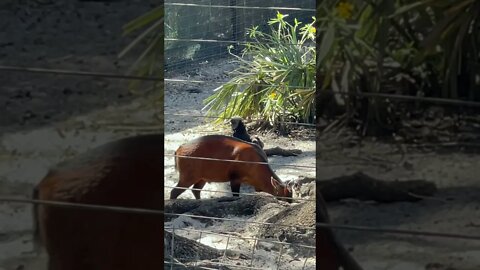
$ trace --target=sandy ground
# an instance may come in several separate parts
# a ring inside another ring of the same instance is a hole
[[[44,176],[51,165],[108,141],[131,135],[158,131],[162,127],[158,126],[159,105],[154,103],[158,100],[158,94],[132,93],[127,88],[127,81],[121,80],[42,74],[5,72],[0,73],[0,102],[2,109],[0,120],[0,196],[30,197],[33,187]],[[122,38],[122,25],[150,9],[150,1],[123,1],[110,3],[69,1],[3,1],[0,5],[0,64],[115,73],[123,73],[133,60],[131,56],[119,60],[116,56],[131,38]],[[0,203],[0,269],[45,269],[45,257],[32,255],[32,231],[31,206],[22,204]]]
[[[328,204],[333,223],[348,224],[474,235],[480,235],[480,223],[478,195],[479,153],[473,149],[447,149],[427,150],[405,145],[390,144],[367,139],[348,147],[338,143],[342,138],[333,139],[328,137],[319,143],[320,158],[317,162],[319,179],[323,180],[360,171],[377,178],[389,181],[398,180],[424,179],[435,183],[439,190],[434,198],[414,203],[401,203],[381,204],[351,200]],[[480,269],[480,241],[461,240],[414,236],[405,236],[336,230],[339,237],[351,251],[365,269],[379,270],[388,269],[404,270],[427,269],[448,269],[467,270]],[[181,143],[198,136],[211,133],[229,133],[228,125],[216,127],[210,124],[194,124],[201,121],[191,117],[168,116],[169,113],[183,113],[200,114],[201,102],[216,85],[209,86],[175,85],[171,83],[167,85],[166,108],[166,154],[171,154]],[[271,157],[271,163],[308,165],[315,163],[314,156],[315,150],[313,141],[270,136],[266,136],[266,147],[281,146],[303,149],[304,154],[296,158]],[[228,75],[214,69],[199,67],[192,80],[224,81]],[[292,169],[280,166],[273,166],[281,178],[285,180],[301,176],[314,176],[315,173],[307,169]],[[177,177],[173,169],[173,161],[171,157],[166,157],[166,185],[174,185]],[[229,191],[228,185],[217,186],[208,184],[204,189]],[[188,109],[184,109],[181,105],[184,100],[190,100]],[[192,194],[187,191],[180,197],[193,198]],[[229,70],[228,63],[224,63],[221,71]],[[203,196],[222,196],[219,194],[204,194]],[[174,78],[188,78],[177,74]],[[219,67],[220,63],[213,63],[212,66]],[[164,192],[170,193],[167,187]]]
[[[328,205],[334,223],[349,224],[370,226],[476,235],[480,235],[480,224],[477,177],[480,172],[478,154],[470,148],[468,152],[458,149],[425,150],[403,145],[404,151],[402,155],[398,145],[366,140],[351,147],[343,147],[337,142],[341,137],[337,140],[327,140],[320,143],[319,176],[322,180],[361,171],[379,179],[383,179],[388,181],[422,179],[434,182],[440,189],[434,199],[411,203],[381,204],[348,200]],[[352,250],[354,255],[366,269],[478,269],[480,265],[479,254],[480,242],[469,240],[457,240],[437,238],[415,237],[357,232],[337,231],[341,240]],[[207,86],[180,85],[171,83],[167,85],[166,106],[166,154],[170,154],[182,143],[203,134],[216,133],[229,134],[228,124],[216,127],[210,124],[193,124],[201,122],[196,118],[172,116],[168,113],[182,113],[201,114],[202,100],[217,85]],[[315,164],[314,156],[315,150],[313,141],[266,136],[266,147],[280,146],[303,149],[304,154],[296,158],[271,157],[271,163],[308,165]],[[311,170],[300,168],[295,169],[279,166],[272,166],[283,180],[293,179],[299,176],[315,176]],[[191,78],[195,80],[206,80],[210,78],[222,81],[229,75],[207,68],[200,68],[198,72]],[[174,185],[177,177],[173,169],[173,159],[166,156],[166,185]],[[203,189],[229,191],[228,185],[208,185]],[[182,105],[185,100],[190,100],[188,109],[183,109]],[[186,198],[194,198],[188,191],[180,196]],[[213,194],[204,192],[203,196],[220,196],[223,194]],[[228,70],[229,63],[225,63],[222,71]],[[169,193],[170,189],[166,187],[165,194]],[[174,78],[183,78],[179,74]],[[217,62],[213,66],[220,66]],[[195,89],[201,91],[189,91]]]
[[[192,71],[196,75],[190,78],[191,80],[208,81],[208,83],[197,85],[170,82],[166,84],[165,107],[165,166],[166,170],[165,179],[166,186],[173,186],[178,181],[178,176],[174,169],[174,160],[172,156],[175,150],[182,144],[197,137],[209,134],[218,134],[231,135],[231,130],[227,120],[224,124],[214,125],[211,118],[184,116],[184,114],[202,116],[203,100],[210,95],[220,82],[228,79],[228,72],[235,67],[233,62],[228,60],[214,62],[207,66],[199,68],[200,71]],[[290,137],[280,137],[270,134],[258,134],[265,143],[265,148],[280,146],[284,148],[293,148],[300,149],[304,152],[297,157],[269,157],[269,161],[280,178],[284,181],[306,176],[315,177],[315,143],[313,139]],[[209,190],[226,187],[229,192],[229,185],[207,184],[203,190]],[[174,79],[186,79],[186,75],[172,74]],[[181,196],[185,198],[194,198],[191,192],[185,192]],[[297,168],[289,165],[313,166],[313,168]],[[201,195],[206,198],[217,195],[205,192]],[[170,188],[165,188],[165,194],[170,194]],[[289,167],[281,166],[288,163]],[[198,91],[188,91],[194,89]]]
[[[0,115],[0,196],[30,197],[33,187],[47,173],[49,166],[111,140],[131,135],[158,131],[159,106],[154,102],[159,98],[153,93],[132,93],[127,90],[126,81],[119,80],[27,73],[1,72],[0,77],[1,86],[0,101],[6,110]],[[94,2],[73,2],[20,5],[12,1],[2,3],[0,26],[0,64],[120,73],[124,72],[133,58],[117,59],[116,54],[127,44],[129,39],[121,39],[121,27],[123,23],[141,14],[150,7],[149,2],[128,1],[109,4]],[[22,204],[0,203],[0,270],[33,269],[40,270],[45,269],[46,258],[44,254],[33,254],[31,206]],[[204,133],[226,133],[225,127],[213,127],[197,118],[173,116],[172,120],[179,124],[174,126],[167,122],[166,153],[170,153],[183,142]],[[175,87],[169,88],[165,108],[167,112],[197,113],[201,108],[201,100],[213,90],[211,83],[202,86],[200,94],[190,95]],[[284,138],[274,141],[265,136],[266,146],[275,145],[304,149],[306,154],[301,158],[310,160],[310,165],[314,165],[314,143]],[[215,67],[208,73],[196,72],[214,83],[225,77],[221,71],[231,70],[232,64],[227,62],[217,67],[215,63],[204,63],[208,67]],[[299,255],[285,252],[282,261],[288,261],[291,269],[298,269],[305,263],[307,269],[313,269],[315,262],[311,257],[306,263]],[[314,176],[314,172],[273,166],[283,180],[287,180],[299,175]],[[268,268],[276,259],[267,258],[268,243],[259,243],[263,249],[256,252],[256,265]],[[225,238],[205,234],[200,241],[218,247],[225,243]],[[172,172],[172,159],[166,158],[166,185],[174,185],[176,178]],[[246,240],[231,240],[230,247],[250,248],[252,243]],[[272,158],[272,162],[292,164],[306,163],[298,159],[280,159]],[[228,229],[236,225],[218,224],[208,228],[213,232]],[[207,185],[204,189],[213,189]]]
[[[411,203],[378,204],[371,202],[359,202],[351,200],[329,204],[329,210],[333,221],[337,223],[405,229],[474,235],[480,235],[480,229],[478,176],[480,172],[478,153],[467,153],[457,150],[445,150],[437,152],[408,149],[404,157],[398,153],[398,146],[369,141],[365,141],[362,146],[342,149],[334,146],[320,148],[321,157],[318,163],[320,179],[326,179],[360,170],[379,179],[392,180],[422,179],[434,182],[438,186],[439,190],[434,199]],[[353,249],[353,254],[366,269],[480,269],[480,241],[461,240],[414,236],[405,236],[348,231],[337,231],[343,242]]]
[[[185,74],[173,74],[168,78],[179,79],[188,79],[209,82],[197,85],[172,82],[166,83],[165,108],[165,193],[167,199],[173,186],[178,182],[178,174],[174,169],[174,159],[170,156],[183,143],[203,135],[212,134],[220,134],[231,135],[229,123],[215,125],[210,122],[214,119],[207,119],[199,117],[180,116],[184,114],[195,115],[202,115],[203,100],[210,95],[220,82],[228,80],[229,76],[228,72],[235,68],[235,64],[229,60],[207,63],[192,72],[193,76],[189,77]],[[168,229],[175,227],[175,232],[190,239],[194,239],[215,248],[242,251],[248,254],[252,252],[254,241],[234,237],[228,238],[226,233],[232,233],[242,237],[252,237],[243,224],[228,222],[215,222],[207,225],[199,221],[186,217],[180,217],[165,224]],[[315,140],[303,138],[291,138],[268,135],[258,134],[265,143],[265,148],[280,146],[284,148],[292,148],[301,149],[304,153],[296,157],[269,157],[269,161],[280,178],[284,181],[306,176],[315,178]],[[255,255],[251,266],[266,269],[274,269],[278,262],[278,246],[276,251],[271,250],[275,244],[260,241],[255,250]],[[301,269],[305,264],[305,269],[315,269],[314,257],[307,257],[295,253],[291,247],[285,246],[280,262],[282,266],[280,269]],[[228,183],[209,183],[203,188],[202,198],[229,196],[230,188]],[[281,166],[286,164],[293,165],[312,166],[312,168],[298,168]],[[241,192],[254,192],[253,188],[245,185],[241,187]],[[194,198],[190,191],[185,191],[179,198]],[[237,217],[233,216],[230,218],[251,220],[255,217]],[[219,235],[195,232],[191,229],[221,234]],[[210,191],[220,191],[228,193],[219,193]]]
[[[153,103],[154,97],[139,98],[128,93],[124,81],[1,72],[0,104],[6,109],[0,116],[0,195],[29,196],[32,188],[45,174],[52,164],[110,140],[139,133],[156,131],[158,107]],[[449,149],[441,152],[425,151],[409,148],[404,158],[398,153],[397,146],[366,140],[361,144],[346,149],[333,141],[325,141],[319,149],[321,156],[318,162],[320,180],[360,171],[384,180],[423,179],[435,182],[440,189],[435,199],[414,203],[379,204],[349,200],[328,205],[333,222],[343,224],[367,225],[397,228],[480,235],[479,190],[480,160],[477,153]],[[0,63],[81,69],[120,72],[127,66],[129,60],[122,60],[114,65],[116,50],[127,42],[119,39],[119,23],[140,14],[148,5],[140,6],[138,1],[131,4],[114,3],[110,7],[94,2],[59,7],[54,5],[47,13],[38,8],[18,9],[13,13],[5,9],[0,10]],[[400,236],[359,232],[336,231],[365,269],[378,270],[454,269],[459,270],[480,269],[480,242],[474,241]],[[214,126],[194,117],[168,116],[168,113],[200,114],[201,102],[218,84],[213,83],[227,79],[227,72],[234,64],[214,62],[200,66],[189,76],[182,74],[170,74],[176,78],[208,79],[211,83],[201,85],[167,83],[166,108],[166,153],[170,154],[182,143],[203,134],[229,132],[227,126]],[[30,205],[0,203],[0,269],[44,269],[45,258],[32,256]],[[271,163],[314,165],[315,142],[296,138],[279,138],[260,134],[268,147],[277,146],[302,149],[305,153],[295,158],[271,157]],[[316,175],[311,169],[296,169],[272,165],[283,180]],[[99,27],[103,19],[95,24],[82,25],[82,20],[74,14],[75,9],[89,18],[95,17],[95,12],[107,15],[105,22],[114,18],[115,24]],[[173,170],[171,157],[165,157],[166,169],[165,185],[174,185],[177,177]],[[224,242],[212,236],[203,236],[200,242],[221,248]],[[208,227],[210,231],[236,230],[234,225],[219,224]],[[228,186],[207,185],[204,189],[229,191]],[[187,225],[197,229],[204,226],[188,220]],[[89,35],[77,35],[80,24]],[[125,10],[127,4],[129,12],[122,14],[114,10]],[[42,22],[35,22],[43,14],[47,19]],[[239,248],[248,248],[248,243],[239,243]],[[192,197],[191,192],[185,192],[181,197]],[[204,197],[221,195],[205,192]],[[295,261],[292,269],[299,265],[302,261]],[[54,22],[58,16],[64,24]],[[312,267],[314,262],[310,259],[307,264]]]
[[[128,105],[110,110],[100,110],[76,119],[69,120],[55,127],[48,127],[36,129],[31,131],[6,134],[2,136],[1,146],[2,146],[0,166],[0,196],[17,197],[30,197],[33,186],[47,173],[49,166],[104,143],[120,138],[146,132],[142,128],[136,129],[127,123],[137,123],[135,116],[145,119],[148,115],[152,120],[154,114],[158,113],[158,109],[152,105],[148,106],[147,99],[140,103],[137,99],[139,105]],[[25,269],[45,269],[45,257],[32,254],[33,248],[32,241],[32,230],[33,226],[30,205],[7,203],[0,203],[0,269],[17,269],[21,266]],[[106,121],[116,124],[100,124]],[[123,115],[123,120],[118,119],[118,115]]]

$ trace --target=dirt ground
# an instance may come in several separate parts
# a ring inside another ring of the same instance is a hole
[[[227,120],[224,124],[216,125],[212,124],[212,119],[182,115],[202,115],[203,102],[221,82],[228,80],[229,76],[228,72],[235,68],[235,64],[230,60],[222,60],[204,64],[195,68],[187,74],[183,73],[172,73],[168,78],[179,79],[186,79],[208,82],[200,84],[191,84],[172,82],[166,82],[165,109],[165,194],[167,199],[173,186],[178,182],[178,174],[174,168],[174,160],[171,156],[180,145],[199,136],[210,134],[220,134],[231,135],[231,130]],[[245,240],[238,238],[228,238],[225,233],[237,235],[243,237],[256,237],[252,233],[245,229],[249,225],[227,221],[216,221],[211,224],[187,217],[179,217],[165,224],[168,229],[175,227],[175,232],[182,236],[198,241],[221,250],[228,246],[229,249],[250,253],[254,244],[253,240]],[[284,148],[293,148],[300,149],[304,152],[296,157],[269,157],[269,161],[279,177],[284,181],[306,176],[315,178],[315,142],[313,138],[279,137],[272,134],[258,134],[265,143],[265,148],[280,146]],[[283,269],[302,269],[304,262],[306,269],[315,269],[315,263],[313,253],[303,254],[296,252],[294,248],[286,246],[285,251],[281,259]],[[253,266],[268,269],[276,268],[276,256],[271,255],[272,249],[275,244],[261,242],[256,248]],[[202,199],[230,196],[230,188],[228,183],[207,183],[202,192]],[[239,219],[249,221],[254,221],[258,218],[255,214],[248,217],[233,215],[228,218]],[[179,199],[194,198],[189,190],[180,195]],[[240,192],[254,192],[253,188],[243,185]],[[284,164],[293,165],[311,166],[312,168],[285,167]],[[221,234],[200,233],[190,230],[200,230]],[[241,260],[236,263],[249,265],[250,260],[242,263]]]
[[[361,171],[373,177],[388,181],[421,179],[434,182],[439,189],[434,198],[412,203],[400,203],[382,204],[349,200],[328,204],[333,223],[347,224],[474,235],[480,235],[480,224],[477,176],[480,172],[479,152],[474,149],[449,148],[427,149],[406,145],[379,142],[368,138],[350,145],[342,143],[346,136],[335,137],[333,133],[319,142],[318,179],[324,180]],[[379,270],[384,269],[453,269],[462,270],[479,269],[480,265],[479,255],[480,241],[396,235],[337,230],[338,235],[365,269]],[[218,127],[208,124],[194,126],[201,121],[191,117],[168,116],[169,113],[188,113],[196,115],[200,114],[201,100],[209,94],[208,89],[213,89],[218,85],[204,86],[181,85],[170,83],[167,87],[166,106],[166,154],[172,154],[178,145],[201,134],[216,133],[229,133],[228,124]],[[258,134],[266,142],[266,147],[282,146],[301,149],[305,153],[298,157],[272,157],[270,163],[315,165],[314,157],[315,153],[314,142],[297,137],[289,138]],[[211,68],[220,66],[219,62],[207,68],[199,67],[193,80],[223,81],[227,75]],[[299,168],[294,170],[286,167],[272,166],[283,180],[294,179],[299,176],[315,176],[314,172],[308,169]],[[177,177],[173,169],[173,159],[166,156],[166,185],[174,185]],[[228,185],[208,185],[203,189],[229,191]],[[182,109],[183,100],[190,100],[188,109]],[[192,194],[187,191],[180,197],[193,198]],[[221,71],[229,70],[229,63],[224,63]],[[203,192],[204,197],[222,196]],[[170,188],[165,188],[165,194],[169,194]],[[175,78],[183,78],[179,75]]]
[[[0,72],[0,104],[5,108],[0,115],[0,195],[29,197],[32,188],[45,174],[51,165],[108,141],[129,135],[158,131],[158,107],[155,103],[155,93],[143,96],[128,93],[125,81],[78,77]],[[320,141],[317,177],[322,180],[359,171],[380,179],[389,180],[425,179],[436,183],[439,189],[435,198],[414,203],[381,204],[349,200],[327,204],[334,223],[480,235],[479,190],[477,181],[480,174],[480,161],[478,152],[455,149],[436,151],[408,148],[404,157],[398,152],[398,145],[366,140],[360,145],[344,147],[338,142],[341,138]],[[0,9],[0,65],[12,64],[112,72],[123,72],[131,59],[117,60],[115,54],[129,41],[120,39],[120,24],[150,8],[146,1],[120,2],[109,4],[93,2],[55,4],[46,11],[44,6],[16,7],[12,9]],[[460,240],[336,230],[339,236],[365,269],[378,270],[454,269],[459,270],[480,269],[480,241]],[[229,134],[228,125],[214,126],[203,119],[169,114],[201,114],[202,100],[217,86],[216,82],[225,80],[234,65],[227,61],[200,64],[193,74],[168,74],[169,78],[208,80],[204,85],[167,83],[165,101],[166,123],[166,138],[165,153],[170,155],[181,143],[198,136],[211,133]],[[32,228],[30,205],[0,203],[0,270],[27,269],[44,269],[45,257],[32,254],[31,232]],[[270,162],[281,164],[272,166],[284,181],[301,176],[315,176],[313,169],[282,167],[283,164],[315,165],[315,142],[310,139],[259,134],[268,147],[300,148],[304,153],[298,157],[271,157]],[[177,177],[173,169],[173,158],[165,156],[165,186],[174,186]],[[222,241],[214,236],[204,237],[201,243],[221,248]],[[236,231],[236,224],[222,224],[212,229]],[[227,185],[208,185],[203,189],[230,191]],[[94,18],[96,13],[105,14],[94,23],[83,24],[83,20]],[[204,192],[203,197],[218,197],[224,194]],[[185,220],[188,226],[204,226],[193,220]],[[301,261],[294,261],[291,269],[301,269]],[[185,192],[180,198],[192,198],[191,192]],[[77,35],[79,28],[89,35]],[[291,254],[292,258],[302,258],[302,254]],[[308,260],[308,266],[312,268],[315,262]],[[127,9],[129,13],[116,12]],[[38,22],[39,17],[47,18]]]
[[[478,154],[474,149],[446,148],[427,150],[412,146],[380,142],[368,139],[347,147],[340,143],[346,136],[335,138],[334,134],[319,142],[318,179],[324,180],[361,171],[373,177],[389,181],[421,179],[434,182],[440,190],[434,198],[412,203],[400,203],[382,204],[349,200],[328,204],[333,223],[359,225],[474,235],[480,235],[480,224],[477,176],[480,172]],[[471,240],[462,240],[415,236],[406,236],[337,230],[338,235],[365,269],[453,269],[462,270],[479,269],[480,262],[478,255],[480,242]],[[183,113],[200,114],[201,101],[208,93],[203,86],[179,85],[167,85],[166,108],[166,154],[171,154],[181,143],[205,133],[229,133],[228,124],[222,128],[207,124],[195,126],[188,123],[199,121],[191,117],[170,118],[169,113]],[[266,147],[281,146],[301,149],[306,153],[294,158],[272,157],[270,162],[286,164],[315,164],[314,155],[314,142],[297,138],[287,138],[265,135]],[[316,174],[307,168],[296,171],[278,166],[274,168],[282,179],[293,179],[299,176],[313,176]],[[200,68],[198,74],[191,79],[200,80],[224,80],[226,75],[208,68]],[[171,157],[166,157],[166,185],[174,185],[176,178]],[[203,189],[229,191],[228,186],[207,186]],[[189,108],[183,110],[181,105],[184,99],[193,101]],[[188,191],[180,196],[186,198],[194,198]],[[212,197],[221,195],[207,194],[204,191],[203,196]],[[170,189],[166,188],[164,194],[169,194]],[[228,70],[228,62],[226,67],[220,70]]]
[[[0,196],[31,197],[32,187],[42,179],[51,165],[111,140],[140,133],[158,132],[164,128],[158,124],[161,111],[157,103],[159,93],[130,93],[125,80],[29,73],[21,73],[0,71],[0,102],[2,109],[0,117]],[[116,73],[124,73],[134,59],[130,56],[124,59],[117,59],[117,55],[123,47],[127,45],[131,38],[122,38],[122,25],[147,11],[155,1],[115,1],[110,3],[71,1],[3,1],[0,5],[0,65],[8,65]],[[32,254],[32,225],[30,205],[6,203],[0,203],[0,270],[23,269],[45,270],[45,257]]]
[[[358,145],[352,148],[343,148],[333,145],[319,147],[320,158],[317,163],[319,179],[326,179],[340,175],[361,171],[379,179],[390,180],[422,179],[434,182],[439,189],[434,198],[412,203],[379,204],[371,202],[361,202],[350,200],[329,204],[328,208],[334,223],[360,225],[472,235],[480,236],[480,229],[478,176],[480,163],[478,152],[449,149],[430,151],[412,148],[408,148],[403,157],[396,145],[370,141],[364,141],[361,146]],[[480,265],[479,255],[480,241],[413,236],[405,236],[349,231],[337,231],[341,240],[353,249],[353,254],[366,269],[479,269]]]

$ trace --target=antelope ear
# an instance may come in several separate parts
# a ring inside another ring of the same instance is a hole
[[[279,185],[278,181],[272,177],[271,178],[271,183],[274,188],[277,189]]]

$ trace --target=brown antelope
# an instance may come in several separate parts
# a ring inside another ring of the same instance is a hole
[[[163,269],[163,215],[124,213],[101,210],[70,208],[42,205],[38,205],[34,209],[36,228],[49,256],[48,270],[129,270],[133,269],[152,270]],[[163,134],[135,136],[111,142],[81,154],[71,160],[59,164],[50,170],[34,190],[34,199],[76,203],[153,209],[158,210],[163,209],[163,190],[164,160],[163,155],[164,139]]]
[[[256,191],[263,191],[279,197],[292,197],[292,192],[290,187],[282,182],[268,164],[258,164],[222,161],[218,160],[195,159],[195,157],[238,161],[257,162],[267,162],[266,154],[255,144],[249,143],[233,137],[220,135],[207,135],[188,142],[180,146],[175,152],[175,167],[179,174],[179,181],[176,187],[187,188],[193,185],[193,189],[202,189],[207,182],[226,182],[230,181],[231,186],[231,190],[237,197],[242,183],[248,184],[254,187]],[[175,199],[186,190],[175,188],[171,191],[170,199]],[[196,199],[200,199],[200,190],[191,190]]]

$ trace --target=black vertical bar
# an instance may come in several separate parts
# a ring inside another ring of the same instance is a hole
[[[320,68],[318,62],[318,56],[320,44],[319,33],[319,10],[322,0],[316,0],[316,17],[317,19],[315,24],[316,32],[315,44],[316,48],[315,52],[316,54],[316,83],[315,104],[320,104],[320,99],[321,79]],[[319,170],[318,161],[320,157],[321,145],[318,139],[320,136],[320,128],[319,121],[321,114],[320,108],[315,108],[316,120],[315,122],[316,126],[316,150],[315,157],[316,171],[315,178],[318,179],[320,174]],[[320,192],[319,193],[320,188],[316,180],[316,222],[320,222],[326,219],[326,212],[324,202]],[[316,258],[317,266],[322,255],[317,253],[322,243],[322,239],[320,239],[320,235],[322,235],[322,229],[316,226]]]

